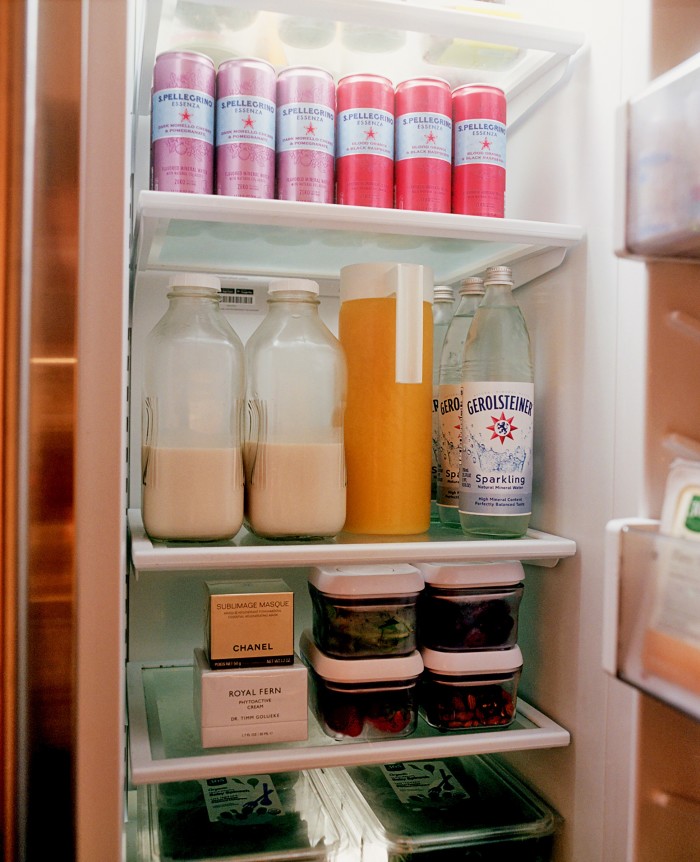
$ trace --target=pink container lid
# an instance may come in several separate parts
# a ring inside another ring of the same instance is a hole
[[[517,584],[524,580],[525,574],[522,563],[518,561],[497,561],[495,562],[483,562],[419,563],[418,567],[426,584],[437,587],[453,588],[466,587],[487,587],[508,586]]]
[[[317,674],[325,680],[340,683],[367,683],[412,680],[420,676],[423,670],[423,661],[420,653],[416,650],[406,656],[395,656],[384,658],[335,659],[322,652],[315,643],[309,630],[305,630],[300,637],[299,647],[301,655]]]

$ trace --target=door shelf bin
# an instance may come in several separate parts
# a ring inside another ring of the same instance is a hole
[[[659,534],[657,521],[637,522],[613,522],[608,526],[610,582],[612,606],[617,608],[617,619],[611,621],[606,664],[608,670],[635,687],[696,718],[700,719],[700,543]]]
[[[243,528],[234,539],[227,542],[199,544],[152,542],[144,530],[140,510],[133,509],[128,512],[131,561],[137,575],[150,571],[187,571],[208,569],[261,568],[374,563],[409,563],[458,560],[486,561],[517,560],[534,565],[554,567],[561,558],[573,556],[576,551],[575,541],[531,529],[524,538],[510,540],[470,540],[458,530],[432,524],[429,532],[416,536],[391,537],[358,535],[343,533],[331,540],[308,542],[269,541],[255,536]]]
[[[326,736],[309,712],[309,738],[303,742],[210,749],[201,749],[193,708],[193,667],[189,664],[157,665],[153,663],[128,663],[127,669],[129,728],[130,778],[134,785],[334,766],[391,762],[403,759],[420,759],[480,753],[491,753],[567,746],[571,740],[568,732],[519,697],[516,718],[508,729],[457,733],[441,733],[428,725],[421,716],[416,732],[409,738],[366,742],[338,742]]]

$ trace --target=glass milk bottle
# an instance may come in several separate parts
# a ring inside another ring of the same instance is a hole
[[[169,309],[148,336],[145,348],[142,400],[142,514],[146,531],[153,539],[195,541],[231,539],[241,527],[243,518],[242,415],[244,388],[244,347],[221,310],[219,302],[220,283],[218,278],[206,275],[184,273],[170,278]]]
[[[268,313],[246,344],[247,389],[247,418],[244,451],[246,479],[246,522],[255,533],[266,538],[309,538],[334,536],[343,528],[346,512],[346,479],[343,430],[346,390],[346,365],[343,351],[338,341],[318,316],[318,283],[306,279],[282,278],[269,283]]]
[[[459,517],[464,532],[470,535],[508,538],[523,536],[527,530],[531,513],[534,399],[533,370],[529,335],[523,315],[512,294],[512,273],[508,267],[499,266],[488,269],[485,278],[485,295],[474,316],[464,349],[462,368],[462,436]]]
[[[474,276],[462,280],[459,291],[459,302],[445,334],[442,349],[439,357],[437,407],[436,412],[438,425],[437,438],[437,511],[440,522],[445,525],[461,527],[458,510],[460,479],[461,421],[461,382],[462,358],[467,335],[476,310],[482,299],[484,292],[483,278]]]
[[[446,333],[452,317],[454,298],[454,292],[451,286],[438,285],[434,287],[432,312],[433,318],[433,372],[432,381],[433,391],[432,414],[432,454],[431,477],[431,520],[437,520],[437,510],[436,505],[439,462],[438,436],[439,430],[438,395],[439,369],[441,352]]]

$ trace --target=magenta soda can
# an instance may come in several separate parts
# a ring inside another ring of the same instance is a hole
[[[421,77],[406,80],[397,85],[395,93],[395,208],[448,213],[451,209],[452,133],[452,108],[450,84],[441,78]]]
[[[153,77],[151,128],[152,151],[152,178],[151,185],[154,190],[209,194],[214,191],[214,137],[216,72],[213,61],[204,54],[186,51],[161,53],[156,59]]]
[[[394,89],[390,80],[382,76],[371,74],[353,74],[338,80],[336,95],[336,200],[338,204],[389,208],[393,206],[394,139]]]
[[[263,60],[248,58],[236,58],[220,63],[217,76],[216,123],[216,190],[218,194],[254,198],[274,198],[275,147],[276,79],[275,69]]]
[[[332,203],[334,198],[335,112],[335,85],[332,75],[323,69],[307,66],[292,66],[280,71],[277,80],[276,148],[276,197],[281,200]]]
[[[506,161],[506,98],[504,92],[495,86],[478,84],[469,84],[454,89],[452,95],[453,121],[453,156],[452,209],[453,213],[503,218],[505,211]]]

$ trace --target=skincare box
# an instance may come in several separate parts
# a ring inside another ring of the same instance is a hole
[[[205,582],[206,596],[206,626],[209,663],[212,669],[253,667],[258,666],[291,665],[294,659],[294,593],[282,579],[260,579],[247,581]]]
[[[212,747],[306,740],[308,731],[307,688],[307,668],[296,656],[291,666],[221,670],[212,670],[202,649],[194,649],[194,704],[195,716],[201,728],[202,747]]]

